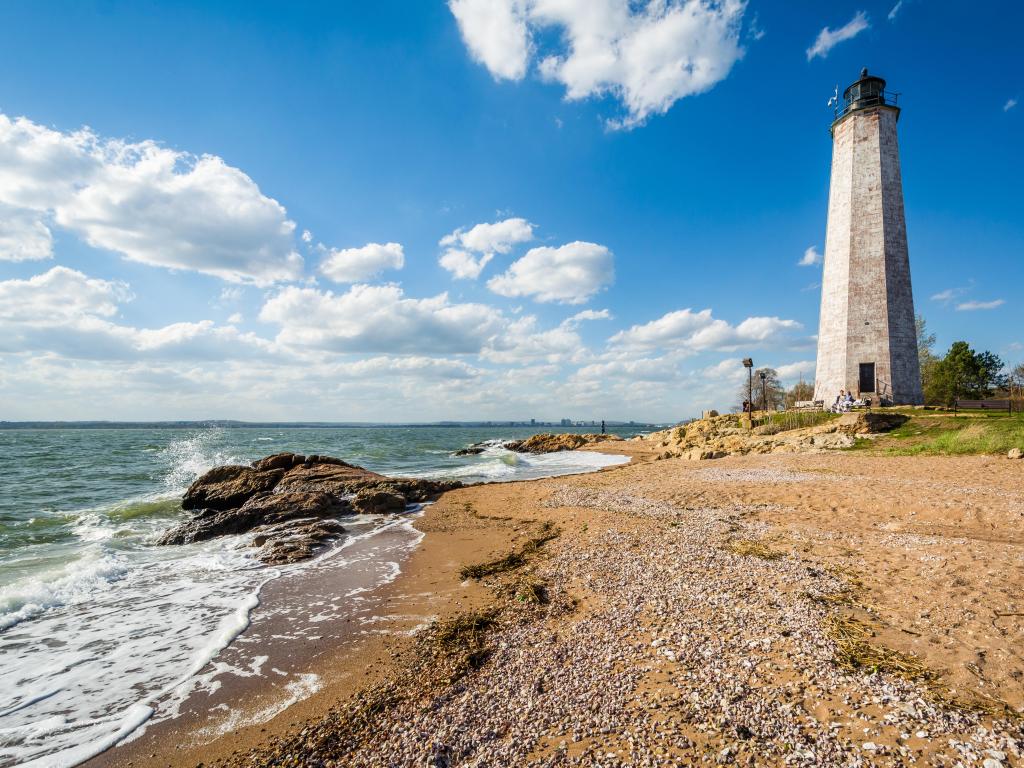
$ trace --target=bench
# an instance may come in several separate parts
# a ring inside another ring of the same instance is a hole
[[[793,407],[797,410],[820,411],[825,409],[824,401],[818,400],[814,400],[810,401],[796,401]]]
[[[971,400],[961,399],[954,400],[954,413],[960,409],[969,410],[982,410],[1005,411],[1012,414],[1013,410],[1013,401],[1008,399]]]

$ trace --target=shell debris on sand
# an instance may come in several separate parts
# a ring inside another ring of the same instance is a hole
[[[376,713],[371,736],[337,753],[328,733],[305,741],[307,751],[291,755],[296,764],[372,766],[665,766],[685,764],[792,765],[1008,765],[1020,760],[1023,743],[1019,720],[993,719],[982,712],[948,705],[921,681],[868,670],[848,673],[835,663],[837,647],[827,627],[837,607],[814,597],[841,593],[850,587],[841,577],[791,553],[772,561],[730,552],[724,545],[734,537],[755,538],[764,527],[743,522],[752,510],[744,505],[688,508],[623,492],[567,484],[557,488],[544,504],[551,508],[583,508],[613,513],[583,546],[558,546],[532,571],[556,592],[582,598],[577,611],[554,618],[537,609],[520,620],[496,621],[486,638],[491,652],[481,666],[442,690],[401,699]],[[330,728],[327,722],[306,729]]]

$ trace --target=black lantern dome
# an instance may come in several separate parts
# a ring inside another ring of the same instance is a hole
[[[883,78],[869,74],[868,70],[865,66],[861,71],[859,79],[848,87],[843,93],[843,104],[837,106],[835,114],[836,121],[852,111],[883,105],[897,109],[898,94],[886,91],[886,82]]]

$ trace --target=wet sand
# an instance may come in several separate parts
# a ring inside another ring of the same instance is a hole
[[[451,763],[665,765],[705,761],[747,764],[981,764],[1016,765],[1021,748],[1018,713],[1024,701],[1024,463],[993,457],[886,457],[844,453],[734,457],[714,461],[654,460],[642,443],[629,443],[635,463],[587,475],[476,487],[448,493],[415,523],[425,538],[404,564],[402,574],[359,609],[362,617],[391,616],[384,626],[341,620],[324,639],[288,645],[290,675],[316,674],[323,687],[268,721],[212,738],[203,705],[92,761],[93,765],[194,765],[227,760],[239,764],[271,764],[266,744],[294,745],[298,729],[307,729],[308,758],[357,765],[405,765],[431,754],[449,755]],[[562,530],[533,568],[573,610],[564,614],[504,607],[506,618],[490,639],[495,655],[447,693],[414,697],[380,716],[375,733],[339,757],[323,738],[325,712],[410,662],[413,629],[430,619],[496,603],[500,579],[462,581],[458,569],[509,552],[543,520]],[[836,618],[868,628],[867,643],[919,660],[929,679],[837,667]],[[263,675],[222,687],[216,695],[249,713],[263,709],[274,682],[266,662]],[[289,594],[267,595],[266,604],[288,604]],[[740,553],[752,541],[768,559]],[[330,584],[306,585],[329,596]]]

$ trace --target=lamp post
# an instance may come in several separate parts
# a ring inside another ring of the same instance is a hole
[[[753,403],[752,402],[752,373],[753,363],[752,358],[745,358],[742,362],[744,367],[748,369],[748,398],[747,403],[748,415],[752,416]]]
[[[759,373],[762,385],[762,400],[763,410],[767,415],[767,401],[766,382],[767,372],[763,370]]]

